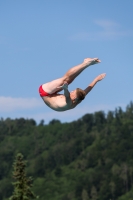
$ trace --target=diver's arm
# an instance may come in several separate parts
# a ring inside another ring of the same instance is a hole
[[[66,97],[66,101],[67,103],[71,103],[72,101],[70,97],[70,93],[68,89],[68,83],[67,82],[63,82],[65,83],[61,86],[57,88],[62,88],[64,91],[64,96]]]

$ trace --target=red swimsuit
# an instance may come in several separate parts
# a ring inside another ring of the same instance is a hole
[[[49,96],[49,94],[43,90],[42,85],[39,87],[39,92],[41,97],[45,96]]]

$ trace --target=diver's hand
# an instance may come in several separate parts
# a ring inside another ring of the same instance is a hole
[[[58,88],[64,89],[68,89],[68,83],[67,82],[63,82],[65,83],[61,86],[57,87]]]

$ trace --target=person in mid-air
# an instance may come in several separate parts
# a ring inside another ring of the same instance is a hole
[[[98,81],[100,81],[104,78],[106,74],[104,73],[99,75],[91,82],[87,88],[83,90],[79,88],[78,88],[73,91],[69,92],[68,87],[69,84],[85,69],[89,66],[95,64],[102,62],[97,58],[92,58],[94,59],[88,58],[86,58],[82,63],[74,67],[67,71],[67,72],[64,76],[60,78],[47,83],[43,84],[39,87],[39,91],[40,95],[47,106],[56,111],[64,111],[72,109],[76,107],[85,97],[88,94]],[[64,94],[60,94],[58,93],[62,90],[64,90]]]

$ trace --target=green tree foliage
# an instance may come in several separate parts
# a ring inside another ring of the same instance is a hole
[[[118,198],[118,200],[132,200],[133,198],[133,189],[130,190],[130,191]]]
[[[14,184],[13,182],[14,187],[14,191],[12,196],[8,199],[11,200],[26,200],[35,199],[37,198],[33,192],[31,191],[32,183],[32,178],[30,177],[26,177],[25,169],[26,165],[26,161],[23,160],[23,155],[20,153],[18,153],[16,157],[15,161],[13,165],[14,170],[13,173],[13,177],[15,180]]]
[[[11,170],[13,161],[15,156],[18,152],[22,152],[22,153],[28,162],[26,169],[26,175],[34,177],[33,189],[38,196],[40,200],[81,200],[86,199],[109,200],[124,200],[133,199],[132,195],[133,181],[133,102],[129,102],[124,112],[120,107],[105,114],[102,110],[94,113],[88,113],[77,120],[70,123],[62,123],[56,119],[51,120],[49,124],[44,124],[44,119],[37,125],[33,119],[26,119],[22,118],[13,120],[9,118],[4,120],[1,117],[0,124],[0,196],[0,200],[7,200],[13,191],[13,187],[11,184]]]
[[[84,189],[83,188],[82,195],[82,200],[89,200],[88,192]]]

